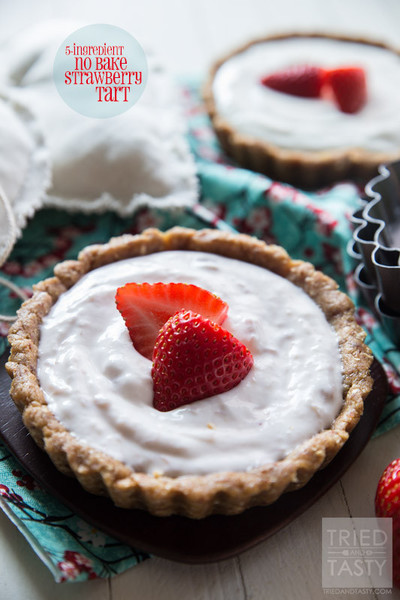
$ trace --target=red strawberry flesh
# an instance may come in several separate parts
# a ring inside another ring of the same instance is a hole
[[[393,528],[393,581],[396,586],[400,588],[400,459],[395,459],[385,469],[378,483],[375,499],[375,512],[377,517],[392,518]]]
[[[166,322],[159,334],[154,348],[152,373],[153,383],[153,406],[160,411],[168,411],[181,406],[228,391],[240,383],[249,372],[254,362],[249,350],[229,332],[210,320],[189,310],[178,312]]]
[[[126,324],[133,344],[137,351],[147,358],[151,360],[156,339],[164,323],[177,311],[181,309],[187,309],[194,310],[221,325],[227,316],[228,305],[212,293],[200,287],[194,285],[181,283],[129,283],[117,289],[116,298],[116,304]]]
[[[331,87],[336,104],[342,112],[353,114],[360,111],[366,103],[367,99],[367,84],[365,72],[363,68],[354,66],[346,66],[332,69],[326,71],[326,79],[327,85]]]
[[[400,459],[396,459],[387,466],[382,475],[378,484],[375,500],[375,506],[376,516],[381,517],[394,517],[398,518],[400,523]]]
[[[296,96],[314,98],[319,97],[324,82],[325,72],[322,68],[310,65],[296,65],[272,73],[262,77],[261,84],[276,91]]]

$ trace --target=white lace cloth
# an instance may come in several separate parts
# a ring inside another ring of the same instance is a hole
[[[46,189],[50,182],[50,172],[47,148],[41,130],[35,117],[26,107],[4,95],[0,95],[0,266],[6,261],[27,219],[42,205]],[[0,284],[4,285],[23,299],[27,299],[25,293],[12,283],[0,276]],[[12,321],[15,317],[0,314],[0,320]]]
[[[24,105],[3,94],[0,97],[0,186],[1,190],[0,199],[0,265],[7,256],[17,236],[25,225],[27,218],[32,216],[36,209],[42,205],[45,192],[50,182],[50,173],[48,152],[41,129],[36,118]]]

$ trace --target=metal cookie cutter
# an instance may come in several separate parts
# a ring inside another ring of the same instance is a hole
[[[380,174],[370,181],[365,188],[366,202],[363,208],[355,212],[353,216],[354,231],[353,238],[348,247],[349,253],[360,261],[355,273],[355,280],[358,286],[362,291],[368,303],[380,320],[393,342],[400,347],[400,161],[386,165],[381,165],[378,170]]]

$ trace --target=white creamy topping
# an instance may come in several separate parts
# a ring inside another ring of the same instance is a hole
[[[79,439],[142,472],[160,472],[172,476],[236,470],[247,470],[284,457],[301,442],[330,425],[342,405],[341,365],[336,336],[318,306],[301,290],[283,278],[254,265],[212,254],[184,251],[170,251],[126,260],[99,268],[87,274],[58,300],[42,323],[38,369],[38,376],[50,408],[67,429]],[[135,350],[114,299],[117,287],[131,281],[142,282],[185,282],[203,287],[223,298],[229,305],[228,316],[223,326],[247,345],[254,357],[254,366],[246,378],[231,391],[167,412],[160,412],[152,407],[151,362]]]
[[[256,44],[225,62],[216,74],[213,89],[218,113],[222,116],[239,132],[269,142],[282,148],[310,151],[354,147],[381,152],[394,152],[400,149],[400,118],[399,101],[400,79],[400,58],[395,53],[372,45],[319,38],[292,38]],[[356,114],[344,114],[328,99],[301,98],[278,92],[261,85],[260,80],[263,76],[290,66],[308,64],[327,68],[348,65],[356,65],[364,68],[367,76],[368,100],[364,108]]]

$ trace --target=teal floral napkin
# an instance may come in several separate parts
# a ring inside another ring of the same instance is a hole
[[[332,277],[352,296],[357,306],[357,317],[367,332],[367,342],[385,369],[390,383],[390,392],[377,434],[381,434],[400,422],[400,352],[391,342],[364,304],[354,285],[353,273],[356,266],[345,250],[351,235],[350,217],[360,203],[358,189],[348,181],[314,193],[307,193],[230,164],[219,148],[199,98],[197,86],[185,85],[184,90],[189,142],[196,161],[201,193],[198,205],[188,209],[152,209],[144,207],[126,220],[112,213],[97,215],[70,214],[54,210],[42,210],[31,220],[0,274],[30,294],[32,283],[51,275],[54,265],[61,260],[75,257],[85,245],[107,241],[110,237],[124,233],[137,233],[150,226],[166,229],[177,224],[198,229],[206,226],[243,232],[283,246],[293,257],[307,260]],[[21,467],[5,447],[0,445],[0,505],[49,568],[57,581],[80,581],[97,577],[106,577],[123,571],[147,558],[147,554],[118,542],[86,523],[39,486]],[[0,288],[1,313],[14,314],[19,304],[17,296],[7,288]],[[7,350],[7,324],[0,322],[0,355]]]
[[[29,542],[34,550],[50,570],[57,582],[80,581],[101,577],[109,577],[145,560],[149,555],[133,548],[128,547],[93,527],[88,523],[74,514],[70,510],[44,490],[23,470],[15,459],[4,446],[0,444],[0,506]]]

